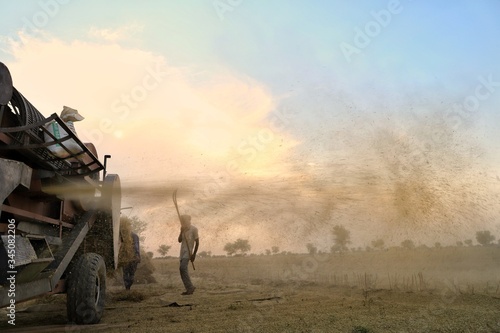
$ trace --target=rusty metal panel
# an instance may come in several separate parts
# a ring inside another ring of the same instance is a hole
[[[17,267],[31,263],[34,259],[38,259],[36,253],[28,238],[17,235],[15,235],[15,267]],[[4,247],[7,252],[8,250],[8,235],[1,235],[2,242]]]
[[[0,203],[4,202],[5,198],[20,185],[21,185],[29,189],[31,181],[32,173],[32,169],[26,165],[24,163],[12,160],[0,158],[0,184],[3,184],[0,187]]]

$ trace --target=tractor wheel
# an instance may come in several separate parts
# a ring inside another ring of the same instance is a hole
[[[104,261],[102,257],[95,253],[85,253],[76,261],[69,275],[67,283],[67,310],[68,320],[77,324],[95,324],[99,322],[102,316],[104,309],[106,285],[106,269]]]

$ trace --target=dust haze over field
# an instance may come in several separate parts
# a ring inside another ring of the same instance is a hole
[[[476,114],[467,119],[458,118],[443,105],[409,112],[381,111],[368,109],[353,116],[356,111],[337,110],[330,119],[326,118],[320,130],[305,136],[278,161],[286,172],[262,176],[239,173],[249,162],[235,149],[227,160],[236,161],[241,168],[231,173],[224,168],[186,180],[160,180],[156,182],[125,184],[124,194],[127,201],[134,202],[134,209],[145,211],[142,217],[150,225],[145,234],[149,244],[173,243],[177,229],[177,218],[171,199],[172,190],[178,187],[180,211],[192,214],[196,225],[203,231],[203,246],[214,253],[221,253],[223,244],[239,238],[249,239],[255,252],[259,253],[275,245],[282,250],[304,252],[306,243],[310,242],[327,252],[332,244],[331,230],[334,225],[341,224],[350,230],[353,247],[370,245],[372,240],[383,238],[387,245],[398,245],[404,238],[429,245],[439,242],[447,244],[474,238],[476,231],[486,229],[496,231],[495,217],[498,211],[498,179],[485,157],[488,148],[483,146]],[[308,111],[292,109],[288,129],[303,125],[301,116]],[[317,140],[319,152],[303,152],[304,140]],[[271,149],[278,149],[273,138],[256,154],[266,154]],[[165,230],[165,234],[158,236],[159,230]]]
[[[490,230],[498,236],[500,226],[497,221],[499,184],[496,166],[500,161],[496,145],[498,116],[494,112],[499,94],[497,76],[490,68],[459,70],[445,62],[440,78],[436,68],[417,63],[412,52],[402,55],[402,72],[384,59],[395,52],[391,44],[381,47],[379,56],[360,58],[359,62],[347,65],[345,58],[332,58],[333,63],[325,67],[314,55],[304,54],[305,63],[294,58],[281,68],[283,57],[273,58],[274,72],[257,65],[253,72],[245,67],[239,71],[227,65],[229,60],[211,68],[197,62],[181,65],[165,54],[126,45],[77,38],[69,40],[50,35],[36,36],[20,33],[18,42],[11,40],[5,46],[12,58],[7,64],[19,89],[45,116],[57,111],[62,102],[80,109],[85,118],[76,128],[82,141],[95,143],[101,155],[111,153],[107,171],[119,174],[124,188],[123,207],[134,207],[122,213],[136,216],[148,223],[144,247],[155,252],[160,244],[175,245],[179,222],[170,196],[176,187],[181,211],[193,215],[193,223],[200,228],[204,250],[221,253],[224,244],[240,238],[249,239],[253,252],[260,253],[272,246],[279,246],[281,251],[303,252],[308,242],[327,252],[332,244],[331,228],[337,224],[344,225],[351,233],[352,247],[364,247],[381,238],[387,246],[398,245],[406,238],[429,245],[439,242],[447,244],[474,238],[476,230]],[[480,102],[471,113],[464,106],[465,101],[478,91],[482,94]],[[85,87],[85,94],[66,83],[69,74]],[[418,76],[418,66],[424,66],[428,76]],[[94,66],[82,67],[74,63],[90,63]],[[125,103],[123,97],[127,95],[131,103]],[[96,76],[103,82],[96,86]]]

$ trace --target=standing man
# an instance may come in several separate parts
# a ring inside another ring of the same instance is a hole
[[[137,267],[141,260],[140,253],[140,249],[139,238],[137,234],[133,232],[131,232],[132,243],[133,247],[133,256],[132,260],[127,263],[123,268],[123,277],[124,283],[126,290],[130,290],[130,288],[134,281],[134,278]]]
[[[180,272],[181,278],[186,289],[187,290],[181,294],[184,295],[190,295],[194,293],[195,288],[191,281],[188,270],[189,262],[190,261],[194,262],[195,260],[199,245],[199,241],[198,230],[195,226],[191,225],[191,215],[182,215],[180,220],[181,224],[181,229],[180,233],[178,237],[178,242],[181,243],[180,254]]]

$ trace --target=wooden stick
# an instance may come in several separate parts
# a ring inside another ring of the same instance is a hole
[[[190,260],[192,264],[193,270],[195,270],[194,262],[193,262],[191,258],[192,256],[192,251],[190,247],[189,243],[186,236],[184,232],[181,232],[182,235],[185,241],[188,248],[189,254],[189,260]],[[180,213],[178,207],[176,198],[177,190],[176,188],[173,193],[173,200],[178,216],[180,222],[182,227],[182,221]]]

